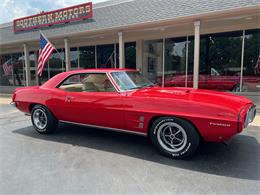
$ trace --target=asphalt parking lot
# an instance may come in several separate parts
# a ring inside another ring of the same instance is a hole
[[[148,140],[144,137],[67,125],[61,125],[56,133],[52,135],[41,135],[34,131],[29,118],[8,104],[9,100],[1,99],[0,104],[0,194],[200,194],[258,194],[260,190],[260,121],[258,116],[257,121],[241,134],[235,136],[228,146],[220,143],[208,143],[201,146],[195,157],[189,160],[173,160],[159,155]]]

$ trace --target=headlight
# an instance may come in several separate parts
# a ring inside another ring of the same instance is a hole
[[[247,127],[249,123],[253,122],[254,119],[256,114],[256,108],[254,104],[253,106],[251,106],[248,110],[246,115],[244,127],[246,128]]]

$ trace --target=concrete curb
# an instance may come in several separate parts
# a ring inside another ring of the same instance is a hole
[[[0,97],[11,98],[12,96],[12,94],[2,93],[0,93]]]

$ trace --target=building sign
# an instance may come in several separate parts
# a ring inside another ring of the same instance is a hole
[[[84,19],[92,18],[92,2],[87,3],[74,6],[70,7],[49,12],[45,12],[27,17],[16,19],[13,22],[14,32],[16,32],[28,30],[43,27],[50,26],[58,24],[61,24],[73,21]]]

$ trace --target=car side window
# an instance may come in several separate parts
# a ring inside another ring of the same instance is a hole
[[[115,92],[115,88],[114,87],[110,81],[105,73],[86,73],[84,74],[78,74],[71,76],[64,81],[59,87],[61,89],[66,91],[77,92]]]
[[[76,92],[82,92],[83,85],[80,80],[81,76],[82,75],[79,74],[71,76],[64,81],[62,83],[59,87],[61,89],[65,91]]]

